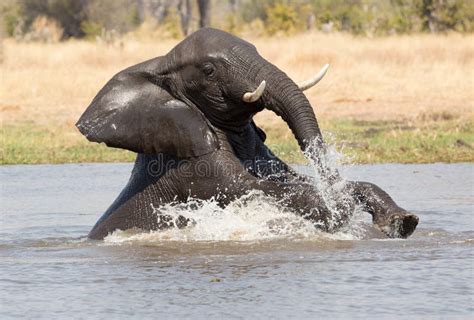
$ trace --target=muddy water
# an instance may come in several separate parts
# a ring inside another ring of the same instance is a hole
[[[379,235],[365,224],[370,220],[364,215],[358,215],[348,229],[335,235],[322,234],[308,227],[306,223],[279,208],[272,203],[255,197],[233,205],[223,211],[212,203],[200,204],[194,214],[199,224],[191,230],[149,234],[115,233],[103,241],[90,241],[84,237],[103,211],[112,201],[126,182],[131,168],[131,164],[92,164],[86,165],[6,166],[0,168],[1,203],[0,238],[0,318],[85,318],[89,319],[156,318],[304,318],[327,317],[331,318],[456,317],[473,317],[474,166],[470,164],[396,165],[355,166],[343,168],[345,177],[377,183],[391,194],[401,206],[419,215],[421,225],[409,240],[378,240]]]

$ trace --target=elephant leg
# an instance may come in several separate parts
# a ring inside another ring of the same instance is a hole
[[[413,233],[418,223],[419,218],[415,215],[398,206],[395,202],[386,192],[376,185],[368,182],[352,181],[354,182],[348,182],[349,187],[352,189],[355,199],[372,215],[373,223],[382,231],[390,237],[395,238],[399,237],[406,238]]]
[[[261,190],[266,194],[280,200],[286,206],[293,209],[304,218],[313,222],[316,227],[327,232],[335,232],[346,224],[350,220],[350,215],[353,211],[354,206],[350,207],[338,208],[343,210],[337,210],[339,216],[335,216],[327,206],[322,196],[313,185],[305,183],[285,183],[265,180],[249,184],[255,189]]]
[[[374,223],[378,228],[391,237],[401,237],[405,238],[412,234],[416,227],[419,219],[414,215],[399,207],[387,193],[377,186],[373,184],[365,182],[348,182],[346,185],[346,191],[353,195],[355,201],[363,205],[368,212],[372,215]],[[312,179],[303,175],[296,173],[285,163],[280,159],[264,144],[262,140],[257,139],[256,144],[256,154],[253,166],[254,170],[246,169],[254,176],[283,183],[307,184],[311,185]],[[351,212],[353,212],[355,202],[345,199],[337,199],[336,210],[342,216],[340,221],[347,221]],[[320,196],[318,196],[318,207],[324,211],[328,217],[331,216]],[[291,207],[298,207],[298,204],[294,204],[297,200],[288,199]],[[310,195],[314,194],[314,188],[310,188],[312,190],[300,191]],[[331,221],[320,217],[319,220],[323,220],[328,226]],[[292,189],[297,191],[298,187],[293,186]],[[260,165],[264,170],[258,170]],[[336,178],[331,184],[339,180]]]
[[[225,198],[231,200],[247,194],[253,190],[261,191],[266,195],[276,199],[278,203],[296,212],[295,213],[312,222],[317,228],[327,232],[333,232],[344,225],[349,219],[334,221],[330,210],[326,205],[324,200],[317,190],[311,184],[291,183],[287,183],[276,181],[259,179],[252,176],[239,181],[234,181],[233,186],[236,190],[233,198]]]
[[[325,231],[334,231],[340,227],[349,220],[349,210],[343,219],[334,220],[331,212],[326,205],[321,195],[312,184],[299,182],[282,182],[256,177],[247,171],[240,161],[233,153],[221,151],[217,151],[212,161],[217,164],[217,170],[207,177],[203,177],[197,181],[192,185],[191,195],[198,198],[205,199],[213,198],[218,200],[224,206],[233,200],[247,194],[253,190],[258,190],[278,200],[283,205],[293,210],[298,214],[307,219],[313,222],[315,226]]]

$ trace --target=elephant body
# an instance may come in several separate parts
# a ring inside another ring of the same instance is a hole
[[[253,190],[261,190],[268,195],[283,199],[287,197],[293,198],[294,205],[310,211],[321,206],[320,200],[308,177],[299,176],[269,150],[263,143],[262,131],[252,123],[238,138],[216,129],[219,147],[215,150],[199,157],[181,158],[162,154],[154,155],[138,153],[129,181],[118,197],[99,220],[89,234],[89,238],[100,239],[117,229],[124,230],[134,228],[145,230],[155,230],[176,227],[180,228],[188,226],[191,221],[182,217],[174,219],[159,212],[159,207],[167,203],[185,202],[191,198],[205,200],[213,199],[223,206]],[[302,194],[312,192],[314,197],[303,200]],[[299,181],[293,188],[284,187],[291,181]],[[254,146],[245,148],[240,145],[244,140]]]
[[[254,46],[234,36],[215,29],[201,29],[179,44],[165,56],[152,59],[126,69],[114,76],[99,92],[76,124],[78,128],[90,141],[104,143],[111,147],[128,149],[138,154],[129,182],[119,196],[91,230],[89,238],[101,239],[115,230],[135,228],[153,230],[175,227],[181,228],[192,224],[192,220],[181,216],[176,218],[160,213],[160,206],[174,202],[186,202],[189,198],[214,199],[223,206],[253,190],[260,190],[314,223],[315,227],[331,232],[337,230],[349,220],[355,205],[360,204],[372,215],[375,224],[390,237],[407,237],[413,232],[419,219],[396,205],[389,195],[375,185],[364,182],[344,182],[345,193],[351,195],[351,199],[336,199],[341,220],[335,221],[311,178],[297,174],[265,145],[265,134],[252,120],[254,115],[265,108],[273,111],[287,122],[303,152],[315,147],[318,152],[309,153],[311,160],[316,164],[317,174],[331,185],[343,182],[336,170],[327,167],[319,156],[325,152],[325,146],[312,107],[300,89],[287,75],[258,55]]]

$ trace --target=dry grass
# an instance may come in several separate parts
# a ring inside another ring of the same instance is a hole
[[[311,33],[285,38],[248,39],[257,46],[260,54],[283,70],[296,81],[304,80],[318,70],[325,63],[330,63],[331,67],[325,79],[315,88],[306,92],[320,120],[327,121],[344,118],[363,120],[405,121],[418,123],[455,119],[462,122],[472,123],[474,94],[473,86],[474,54],[474,36],[457,34],[401,36],[371,39],[354,37],[343,34],[328,34]],[[0,66],[1,81],[0,92],[0,107],[3,125],[13,125],[27,123],[64,129],[54,129],[58,134],[79,135],[72,126],[100,88],[119,70],[149,58],[165,54],[176,44],[176,40],[147,41],[125,40],[123,45],[114,47],[81,41],[48,44],[34,43],[19,43],[8,39],[4,41],[3,62]],[[276,128],[285,125],[271,113],[264,113],[258,116],[257,121],[266,128],[274,128],[283,138],[288,137],[288,131]]]
[[[257,42],[264,56],[286,71],[294,79],[303,79],[309,76],[324,63],[329,62],[331,67],[327,77],[314,89],[307,93],[320,118],[337,118],[344,116],[374,120],[414,119],[428,113],[454,113],[472,118],[474,95],[473,85],[474,55],[474,36],[448,35],[435,35],[403,36],[373,39],[355,38],[345,35],[332,35],[308,34],[296,38],[278,41],[270,40]]]

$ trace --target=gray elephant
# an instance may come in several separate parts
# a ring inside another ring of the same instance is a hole
[[[401,208],[380,188],[368,182],[344,182],[345,194],[350,193],[350,201],[343,199],[336,204],[340,217],[335,221],[320,192],[310,178],[297,174],[265,145],[266,134],[252,121],[254,115],[266,108],[281,116],[291,129],[303,151],[313,148],[310,157],[315,164],[319,177],[329,185],[338,184],[341,180],[337,171],[329,168],[323,160],[326,148],[313,109],[303,91],[316,83],[325,73],[324,69],[314,78],[299,87],[283,72],[260,56],[253,45],[228,33],[213,29],[201,29],[185,39],[166,55],[146,61],[119,72],[102,88],[76,124],[77,128],[91,141],[129,150],[138,153],[129,183],[88,234],[90,238],[101,239],[114,230],[136,228],[144,230],[155,230],[173,227],[183,228],[194,222],[182,216],[175,218],[159,213],[160,205],[175,202],[186,202],[190,197],[200,199],[214,199],[223,206],[253,190],[259,190],[314,223],[315,227],[331,233],[347,223],[356,204],[360,204],[371,214],[375,225],[391,237],[407,237],[412,234],[418,224],[418,218]]]

